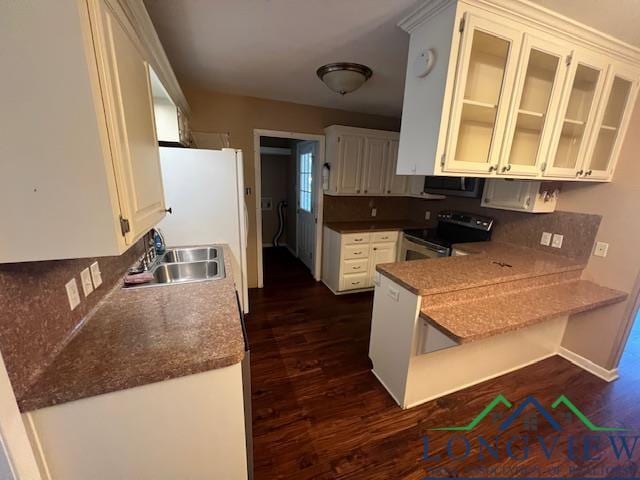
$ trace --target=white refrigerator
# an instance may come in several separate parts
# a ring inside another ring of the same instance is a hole
[[[242,151],[228,148],[218,150],[160,147],[160,156],[166,207],[172,209],[172,214],[168,214],[158,225],[168,247],[189,246],[225,243],[229,245],[232,254],[233,276],[243,311],[248,314],[248,301],[246,251],[247,241],[247,214],[244,198],[244,185]]]

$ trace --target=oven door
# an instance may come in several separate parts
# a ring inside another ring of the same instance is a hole
[[[442,257],[449,256],[449,249],[444,247],[439,247],[412,236],[403,235],[399,261],[408,261]]]

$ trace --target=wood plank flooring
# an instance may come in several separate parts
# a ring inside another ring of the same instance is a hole
[[[500,393],[515,405],[531,395],[547,407],[561,394],[567,395],[596,425],[613,426],[626,425],[640,431],[639,348],[631,347],[621,367],[622,378],[612,383],[607,383],[557,357],[406,411],[399,408],[371,373],[367,352],[372,302],[372,293],[335,296],[322,284],[314,281],[304,266],[283,249],[265,249],[265,289],[250,291],[251,312],[247,318],[251,357],[255,479],[419,479],[430,477],[527,476],[514,468],[530,467],[529,476],[607,476],[589,473],[593,467],[625,467],[625,477],[638,475],[639,444],[630,460],[618,461],[604,445],[593,447],[597,460],[568,459],[565,455],[555,455],[547,461],[543,449],[530,447],[527,460],[515,461],[502,455],[498,460],[488,455],[480,460],[474,443],[477,437],[492,438],[498,434],[498,427],[507,415],[506,407],[500,406],[471,432],[464,432],[472,444],[472,452],[465,460],[451,460],[445,453],[452,432],[434,432],[430,428],[466,424]],[[540,418],[512,425],[503,435],[552,435],[553,429]],[[584,425],[565,414],[562,423],[565,433],[584,435]],[[439,460],[423,460],[423,437],[429,435],[429,454],[442,456]],[[558,441],[558,448],[568,448],[566,437]],[[459,440],[454,446],[455,454],[465,449]],[[526,453],[522,446],[514,445],[514,452]],[[479,469],[498,467],[504,469],[498,472]]]

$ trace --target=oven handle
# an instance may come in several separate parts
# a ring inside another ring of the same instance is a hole
[[[427,248],[427,249],[440,254],[446,254],[448,249],[434,247],[433,245],[428,243],[421,239],[408,235],[404,235],[405,242],[411,243]]]

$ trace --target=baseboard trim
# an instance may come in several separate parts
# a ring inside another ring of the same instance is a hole
[[[557,354],[568,361],[579,367],[608,382],[611,382],[619,378],[618,368],[608,370],[598,365],[586,358],[578,354],[563,347],[559,347]]]

